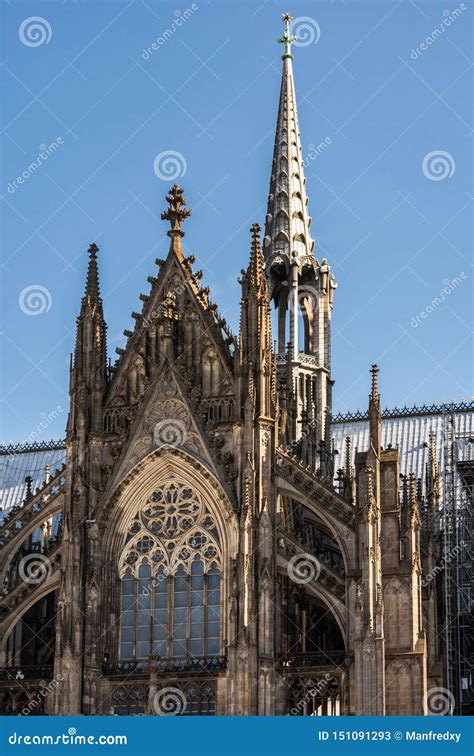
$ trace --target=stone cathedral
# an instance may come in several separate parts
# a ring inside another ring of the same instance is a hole
[[[422,479],[400,475],[399,449],[381,444],[381,405],[376,364],[369,379],[369,451],[355,452],[348,437],[343,454],[337,454],[331,441],[331,313],[336,285],[327,260],[319,258],[312,236],[293,77],[290,20],[286,16],[283,37],[282,75],[265,230],[254,224],[250,231],[248,268],[241,274],[240,334],[234,337],[182,246],[187,210],[182,187],[170,188],[162,218],[169,223],[169,253],[149,278],[150,293],[139,295],[143,305],[114,366],[108,366],[105,322],[99,283],[97,246],[92,243],[70,374],[70,400],[64,468],[48,473],[36,491],[29,485],[24,501],[0,525],[3,597],[0,615],[0,655],[3,713],[191,715],[423,715],[428,693],[441,685],[442,662],[437,641],[437,580],[425,579],[436,564],[438,536],[433,515],[439,504],[439,479],[434,452]]]

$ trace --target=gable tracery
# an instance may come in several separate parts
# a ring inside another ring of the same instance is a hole
[[[121,576],[130,568],[136,577],[141,564],[149,564],[153,575],[163,568],[166,574],[175,574],[181,565],[188,573],[194,560],[201,559],[204,564],[204,571],[208,572],[213,564],[222,569],[222,553],[215,519],[205,504],[201,496],[186,483],[176,480],[162,485],[149,496],[134,518],[128,530],[127,541],[120,558],[119,571]]]

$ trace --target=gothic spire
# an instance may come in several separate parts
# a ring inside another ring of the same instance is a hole
[[[105,353],[105,348],[106,327],[104,319],[102,299],[100,295],[99,276],[97,256],[99,249],[94,242],[89,247],[88,251],[89,257],[86,280],[84,295],[82,298],[80,312],[77,322],[76,345],[75,350],[76,358],[89,348]],[[100,327],[93,334],[84,324],[86,320],[93,322]],[[96,340],[94,346],[88,343],[92,340]]]
[[[98,247],[94,242],[88,249],[89,258],[84,296],[81,300],[80,312],[76,322],[76,336],[74,354],[70,370],[70,385],[71,407],[68,422],[68,435],[78,429],[80,422],[90,422],[90,429],[97,430],[102,427],[102,402],[106,384],[107,356],[106,334],[107,328],[104,318],[102,299],[100,295],[99,278],[97,257]]]
[[[250,283],[255,290],[260,291],[266,290],[266,284],[264,274],[264,268],[263,257],[260,242],[260,226],[256,223],[251,226],[250,230],[252,235],[251,252],[248,273]]]
[[[82,300],[81,314],[83,314],[85,308],[93,308],[98,305],[101,306],[102,302],[100,295],[98,266],[97,259],[98,246],[93,242],[88,249],[89,258],[84,296]]]
[[[308,199],[306,193],[306,185],[293,77],[291,45],[297,39],[291,35],[290,24],[292,17],[284,13],[284,34],[278,41],[284,45],[282,77],[273,156],[272,171],[266,221],[264,249],[266,262],[268,267],[275,262],[283,261],[287,263],[296,262],[300,265],[304,257],[312,255],[314,244],[310,232],[311,219],[308,212]]]
[[[381,418],[381,401],[378,386],[378,377],[379,369],[376,364],[372,364],[370,371],[371,375],[371,392],[369,396],[369,431],[371,447],[377,457],[380,453],[381,447],[381,429],[382,425]]]

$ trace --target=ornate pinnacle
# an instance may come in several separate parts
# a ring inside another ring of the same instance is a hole
[[[95,304],[99,303],[100,297],[99,280],[97,260],[97,252],[99,251],[99,247],[95,243],[91,243],[88,249],[89,258],[86,281],[85,294],[83,299],[83,303]]]
[[[179,185],[175,184],[166,198],[168,205],[168,209],[161,214],[161,220],[168,220],[170,223],[171,229],[167,232],[169,237],[178,236],[184,236],[184,233],[181,229],[182,222],[191,215],[191,211],[187,209],[184,209],[186,202],[183,197],[183,190]]]
[[[264,267],[263,256],[260,243],[260,227],[256,222],[250,227],[251,237],[252,235],[250,262],[248,271],[250,280],[255,289],[259,289],[264,287]]]
[[[284,45],[284,53],[282,59],[288,58],[292,58],[291,50],[291,46],[293,42],[297,41],[297,37],[291,35],[290,26],[290,22],[294,19],[291,15],[285,12],[282,16],[284,23],[284,32],[282,37],[277,41]]]
[[[372,382],[371,389],[371,398],[375,401],[379,401],[378,384],[378,375],[379,369],[377,365],[373,364],[371,367]]]
[[[254,223],[251,227],[250,230],[252,237],[252,245],[259,245],[260,241],[260,233],[261,229],[258,223]]]

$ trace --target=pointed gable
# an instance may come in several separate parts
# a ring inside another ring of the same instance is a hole
[[[125,411],[129,415],[121,425],[129,427],[131,418],[135,416],[149,386],[162,380],[161,369],[163,360],[167,360],[183,373],[195,388],[203,405],[203,411],[226,417],[220,405],[228,399],[228,406],[235,393],[232,350],[235,345],[235,340],[209,297],[209,289],[201,287],[202,271],[193,271],[194,256],[184,257],[181,240],[184,235],[181,224],[189,214],[180,187],[175,185],[167,197],[168,210],[161,216],[170,222],[171,227],[168,232],[171,242],[167,260],[156,260],[160,268],[158,277],[149,276],[152,291],[147,295],[141,295],[143,306],[141,313],[134,313],[135,327],[133,331],[125,331],[128,341],[125,349],[117,349],[120,357],[115,367],[107,395],[105,426],[112,433],[116,417]]]

